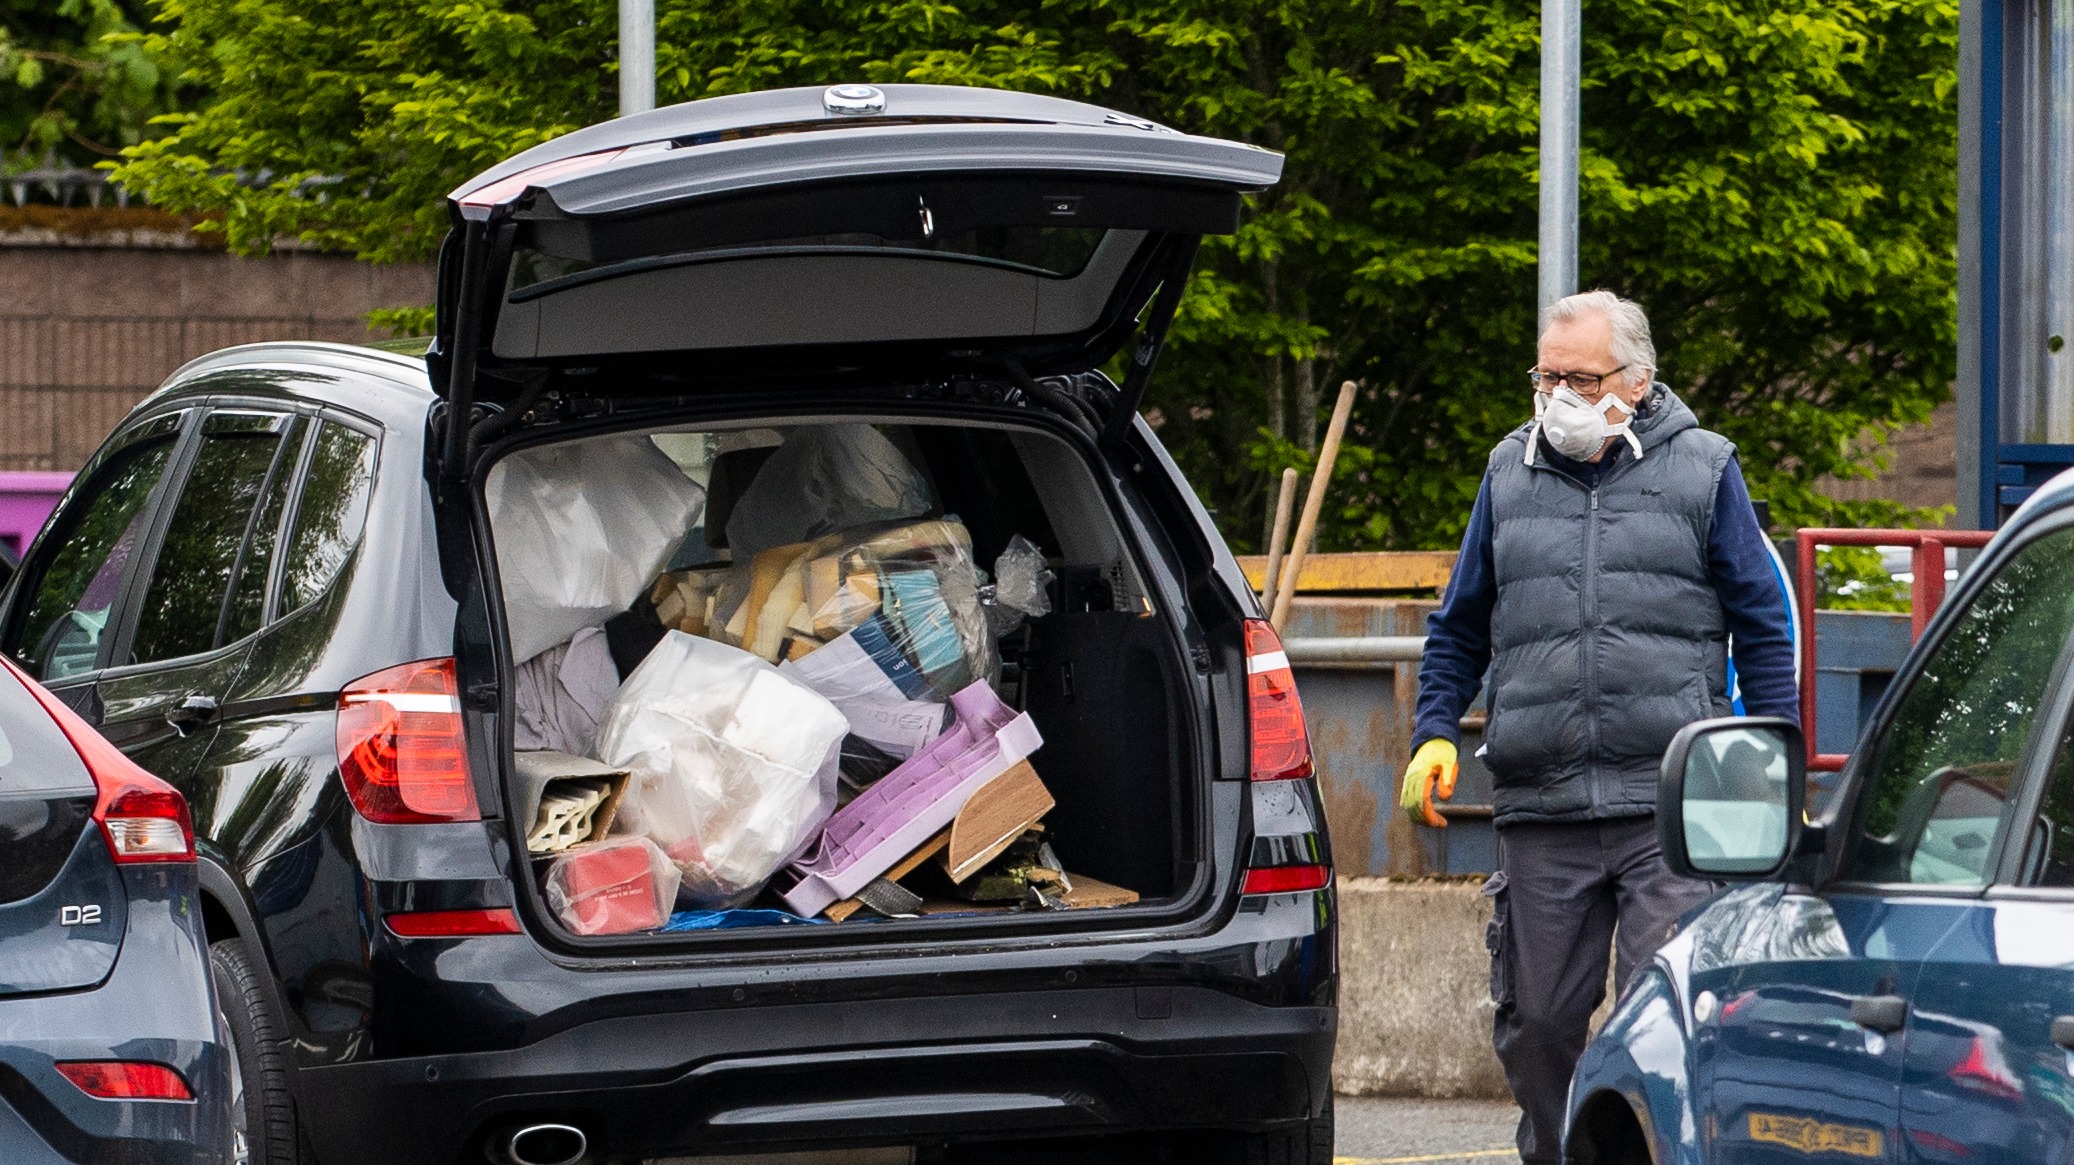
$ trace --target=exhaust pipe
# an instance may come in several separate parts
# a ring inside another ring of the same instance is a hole
[[[518,1127],[500,1139],[492,1142],[490,1158],[501,1165],[576,1165],[587,1153],[587,1137],[582,1130],[572,1125],[557,1123],[539,1123]]]

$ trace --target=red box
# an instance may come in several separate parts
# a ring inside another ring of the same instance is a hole
[[[568,902],[562,921],[580,935],[624,934],[659,927],[664,923],[647,846],[637,844],[610,844],[567,854],[561,861]]]

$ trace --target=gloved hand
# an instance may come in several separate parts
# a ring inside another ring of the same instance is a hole
[[[1414,823],[1445,829],[1447,821],[1434,810],[1432,802],[1436,793],[1443,800],[1451,798],[1458,775],[1458,750],[1454,744],[1442,738],[1432,738],[1419,745],[1405,771],[1400,791],[1400,805]]]

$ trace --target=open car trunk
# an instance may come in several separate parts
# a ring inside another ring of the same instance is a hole
[[[683,942],[706,930],[783,927],[804,942],[869,928],[890,938],[962,920],[1058,928],[1176,908],[1190,889],[1208,758],[1195,755],[1187,655],[1146,571],[1157,568],[1133,542],[1091,444],[1031,418],[952,418],[937,410],[909,415],[762,417],[673,422],[514,446],[482,476],[510,664],[506,814],[554,923],[576,944]]]

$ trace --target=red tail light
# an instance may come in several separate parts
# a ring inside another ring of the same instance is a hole
[[[171,786],[137,765],[56,697],[9,664],[4,665],[41,704],[73,746],[95,782],[98,792],[94,814],[117,864],[191,861],[195,856],[191,819],[185,798]]]
[[[344,787],[358,812],[371,822],[390,824],[481,820],[468,763],[453,659],[445,658],[415,662],[375,673],[349,684],[340,694],[337,723],[337,750]]]
[[[493,908],[393,913],[385,917],[385,923],[393,933],[406,938],[428,938],[512,934],[521,933],[515,912],[508,908]]]
[[[1249,869],[1244,876],[1241,892],[1246,895],[1287,893],[1322,889],[1330,882],[1331,869],[1323,865],[1301,865]]]
[[[102,1099],[192,1101],[193,1095],[184,1079],[172,1068],[156,1063],[121,1061],[57,1062],[56,1070],[86,1094]]]
[[[1245,621],[1252,780],[1300,779],[1312,775],[1313,764],[1303,712],[1291,668],[1278,635],[1266,620],[1253,619]]]

